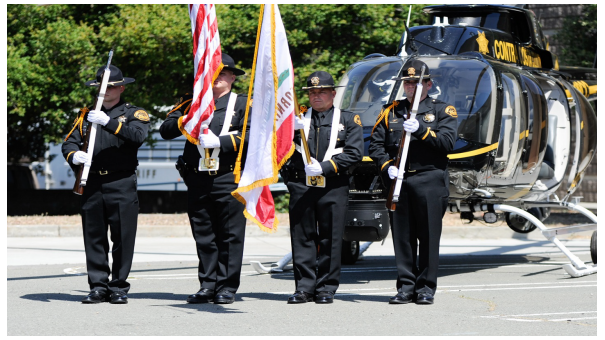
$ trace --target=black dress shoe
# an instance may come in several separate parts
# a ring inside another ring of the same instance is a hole
[[[334,297],[334,292],[326,291],[321,291],[316,294],[315,299],[315,303],[322,304],[324,304],[333,303]]]
[[[116,291],[110,294],[110,303],[113,304],[127,304],[128,302],[128,298],[125,292],[121,291]]]
[[[434,302],[434,298],[433,294],[429,293],[419,293],[416,299],[416,304],[433,304]]]
[[[214,298],[214,303],[217,304],[230,304],[234,302],[235,300],[235,293],[225,290],[218,292]]]
[[[214,290],[205,288],[202,288],[196,293],[188,296],[187,301],[187,302],[192,304],[207,303],[211,301],[214,297]]]
[[[108,301],[107,299],[107,295],[106,294],[96,290],[92,290],[81,302],[85,304],[95,304]]]
[[[311,294],[301,291],[295,291],[294,294],[289,297],[287,303],[290,304],[296,304],[309,302],[313,301],[314,296]]]
[[[405,304],[409,303],[413,301],[413,295],[408,293],[401,293],[401,292],[394,296],[389,299],[389,304]]]

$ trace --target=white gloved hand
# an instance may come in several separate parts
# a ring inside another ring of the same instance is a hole
[[[220,147],[220,140],[209,128],[207,134],[200,134],[200,145],[204,148],[216,148]]]
[[[100,124],[100,125],[104,126],[109,122],[110,118],[109,116],[102,111],[98,110],[93,110],[88,113],[88,121],[92,123]]]
[[[405,121],[404,120],[403,126],[404,130],[408,132],[413,133],[417,131],[419,127],[419,123],[415,118],[413,119],[409,119]]]
[[[395,179],[397,177],[398,173],[398,168],[394,166],[389,166],[388,170],[388,174],[391,179]]]
[[[295,115],[294,129],[297,130],[304,129],[304,120],[296,116]]]
[[[90,157],[88,153],[82,151],[78,151],[74,153],[72,162],[73,162],[74,165],[78,165],[83,164],[90,162]]]
[[[307,176],[316,176],[321,175],[323,171],[320,164],[319,163],[316,159],[312,158],[312,163],[305,166],[305,172]]]

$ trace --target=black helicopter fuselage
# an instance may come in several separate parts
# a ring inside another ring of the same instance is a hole
[[[559,187],[565,178],[569,182],[566,198],[576,189],[596,150],[596,116],[585,95],[591,95],[586,83],[578,87],[584,92],[578,92],[568,74],[560,72],[557,57],[547,50],[547,43],[532,12],[511,6],[479,5],[428,6],[425,11],[433,16],[434,25],[409,28],[410,37],[402,38],[397,56],[390,57],[374,54],[351,66],[339,84],[345,87],[335,98],[341,108],[360,114],[368,136],[383,104],[405,97],[401,82],[392,80],[400,74],[402,66],[408,58],[413,57],[423,61],[429,66],[433,83],[429,96],[454,105],[458,113],[458,136],[454,151],[449,155],[450,187],[450,202],[454,204],[477,201],[522,205],[523,201],[547,200]],[[356,189],[363,191],[363,185],[358,185]]]

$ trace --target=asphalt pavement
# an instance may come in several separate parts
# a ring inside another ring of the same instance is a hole
[[[340,287],[332,305],[287,305],[286,299],[294,290],[293,273],[287,270],[282,273],[258,274],[249,263],[256,260],[269,267],[291,251],[288,228],[281,228],[273,235],[249,228],[246,237],[242,281],[234,305],[186,304],[186,296],[198,290],[197,263],[194,241],[190,236],[154,236],[146,231],[138,233],[133,266],[129,279],[132,286],[128,305],[84,305],[79,302],[88,292],[82,237],[39,236],[7,238],[7,334],[17,336],[63,335],[160,336],[228,335],[233,336],[296,336],[301,335],[324,336],[422,335],[534,336],[597,335],[597,274],[572,279],[561,267],[569,261],[553,243],[545,239],[538,231],[513,237],[513,233],[498,227],[445,227],[442,240],[438,288],[434,305],[388,305],[388,298],[395,294],[395,261],[390,234],[383,242],[372,243],[356,264],[343,266]],[[562,242],[576,256],[590,265],[589,232],[566,237]]]

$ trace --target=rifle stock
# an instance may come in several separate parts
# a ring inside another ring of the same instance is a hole
[[[73,189],[73,193],[77,194],[78,195],[82,195],[84,190],[84,186],[81,185],[81,180],[84,168],[84,164],[80,164],[78,167],[78,170],[76,174],[75,173],[76,177]],[[84,138],[84,142],[82,146],[80,151],[87,152],[88,148],[92,124],[88,124]]]
[[[397,178],[392,180],[388,196],[386,202],[386,208],[392,211],[396,211],[396,204],[398,201],[399,194],[402,188],[403,175],[405,171],[402,167],[405,167],[407,156],[409,143],[409,139],[406,140],[408,133],[403,129],[397,156],[393,165],[399,170]],[[409,110],[406,116],[406,120],[411,118],[415,118],[420,99],[421,91],[419,94],[418,90],[422,91],[422,83],[425,70],[423,65],[419,80],[419,84],[415,87],[413,95],[411,96],[410,103],[411,113]]]

